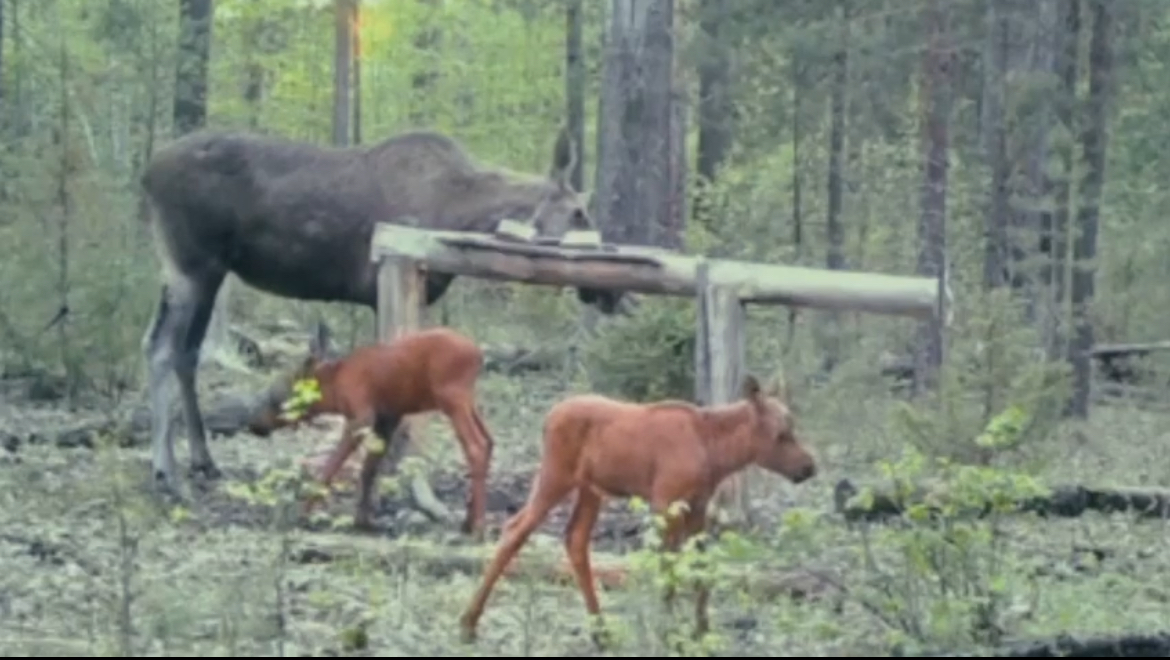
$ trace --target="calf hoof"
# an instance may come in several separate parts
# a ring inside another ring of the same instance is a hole
[[[353,525],[355,530],[363,532],[377,532],[377,527],[371,515],[367,513],[357,513],[354,518]]]
[[[223,475],[217,466],[211,460],[203,463],[192,463],[188,471],[188,476],[193,479],[199,479],[205,481],[212,481],[220,479]]]
[[[466,614],[461,617],[460,624],[460,641],[464,644],[474,644],[477,640],[476,624],[468,619],[470,618]]]
[[[465,521],[460,525],[461,533],[469,537],[474,543],[483,543],[485,539],[485,531],[483,525],[471,522],[472,521]]]

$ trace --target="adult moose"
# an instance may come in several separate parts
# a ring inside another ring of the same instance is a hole
[[[142,342],[148,365],[153,480],[165,492],[178,493],[170,413],[172,372],[177,378],[189,440],[191,474],[213,479],[221,475],[211,456],[196,391],[196,374],[199,356],[218,290],[229,271],[255,288],[290,299],[349,302],[376,308],[376,268],[368,256],[375,223],[410,218],[427,228],[489,232],[504,218],[528,219],[541,236],[561,237],[569,230],[593,227],[581,198],[567,181],[577,154],[565,131],[557,140],[549,176],[524,175],[479,164],[452,138],[430,131],[406,132],[365,148],[330,148],[250,134],[204,131],[186,135],[155,153],[140,180],[154,208],[153,231],[163,271],[161,293],[155,316]],[[431,305],[445,293],[454,276],[430,272],[426,285],[426,303]],[[617,293],[579,290],[579,299],[612,313]]]

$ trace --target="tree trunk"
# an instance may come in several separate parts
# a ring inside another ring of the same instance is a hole
[[[918,230],[919,250],[917,273],[924,276],[941,277],[945,270],[945,231],[948,164],[948,131],[951,95],[949,75],[951,55],[945,9],[940,0],[926,0],[924,16],[929,43],[923,57],[922,124],[923,184],[921,194],[921,214]],[[943,344],[941,320],[936,319],[922,323],[916,348],[915,392],[920,393],[935,383],[942,360]]]
[[[411,124],[415,126],[423,126],[433,121],[434,114],[430,107],[434,102],[428,97],[440,73],[435,63],[438,58],[432,54],[437,50],[441,36],[439,28],[435,26],[437,22],[433,10],[427,14],[424,26],[413,36],[413,44],[422,63],[412,76],[411,80],[412,94],[412,109],[409,113]],[[436,5],[435,0],[416,0],[429,8],[434,9]]]
[[[730,93],[730,50],[724,28],[727,21],[728,0],[699,0],[699,29],[703,46],[697,71],[699,83],[698,118],[698,138],[696,164],[698,179],[694,209],[697,218],[710,223],[712,205],[708,202],[709,186],[714,183],[719,170],[726,161],[733,139],[733,109]]]
[[[841,216],[843,204],[843,173],[845,153],[846,111],[846,99],[848,80],[849,14],[848,0],[838,0],[837,17],[840,33],[839,45],[833,56],[833,78],[830,102],[830,119],[827,187],[827,216],[826,220],[827,242],[826,267],[830,270],[845,270],[845,233]],[[839,359],[841,323],[840,313],[830,312],[825,315],[825,324],[822,337],[823,367],[824,371],[832,371]]]
[[[359,0],[354,0],[351,28],[352,52],[352,143],[357,145],[362,143],[362,73],[361,64],[362,56],[360,8]]]
[[[1008,277],[1008,228],[1010,215],[1008,181],[1010,171],[1006,151],[1006,132],[1004,124],[1004,105],[1008,32],[1008,17],[1001,7],[1003,0],[988,0],[986,15],[987,33],[984,60],[984,74],[982,130],[987,162],[991,177],[990,191],[985,213],[985,238],[983,272],[983,289],[997,288],[1006,285]]]
[[[801,146],[802,132],[801,116],[802,110],[803,78],[803,66],[798,49],[793,49],[791,56],[792,122],[792,148],[793,152],[792,185],[792,223],[793,261],[798,265],[802,262],[803,246],[802,168],[803,163]],[[788,331],[786,347],[791,347],[795,337],[798,308],[789,306],[788,315]]]
[[[173,111],[173,130],[176,137],[201,128],[205,125],[212,21],[212,0],[179,0],[180,12],[180,22]]]
[[[351,97],[353,41],[352,36],[356,0],[335,0],[334,7],[335,28],[333,94],[332,142],[336,146],[348,146],[350,137],[350,122],[352,114]]]
[[[1071,348],[1070,361],[1074,369],[1075,386],[1070,408],[1072,414],[1082,418],[1088,417],[1091,382],[1091,359],[1089,353],[1095,339],[1090,310],[1095,291],[1095,265],[1101,196],[1105,178],[1105,161],[1107,142],[1107,112],[1113,81],[1113,8],[1111,0],[1089,0],[1088,6],[1093,22],[1089,47],[1089,90],[1084,109],[1081,143],[1085,170],[1080,187],[1080,203],[1077,214],[1078,234],[1073,247],[1072,303],[1075,336]]]
[[[612,0],[610,30],[604,66],[603,109],[604,125],[599,127],[604,143],[598,168],[601,177],[596,186],[598,221],[608,240],[619,243],[668,245],[679,243],[679,237],[671,235],[677,224],[671,216],[675,209],[670,198],[676,187],[672,181],[671,148],[674,121],[673,30],[673,0]]]
[[[583,176],[585,156],[584,137],[584,124],[585,116],[584,107],[586,76],[582,39],[582,0],[566,0],[565,96],[566,100],[566,119],[569,135],[576,149],[577,158],[569,178],[575,190],[584,191],[584,180]]]
[[[1054,67],[1060,79],[1060,87],[1057,92],[1054,113],[1057,124],[1063,129],[1052,145],[1059,158],[1060,170],[1051,183],[1054,204],[1050,240],[1045,257],[1049,265],[1047,282],[1053,307],[1056,311],[1047,352],[1051,360],[1068,352],[1066,301],[1068,288],[1069,234],[1068,230],[1071,205],[1074,137],[1077,133],[1074,111],[1076,105],[1079,49],[1080,19],[1079,0],[1058,0],[1057,37],[1057,49]]]

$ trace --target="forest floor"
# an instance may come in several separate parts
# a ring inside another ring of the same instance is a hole
[[[212,441],[212,452],[226,477],[209,490],[195,493],[184,507],[165,510],[152,503],[143,487],[150,457],[146,446],[94,450],[15,441],[0,450],[0,640],[6,655],[359,656],[595,656],[582,601],[570,578],[520,573],[503,580],[490,601],[473,648],[458,642],[458,617],[473,593],[502,523],[524,501],[537,460],[541,415],[567,388],[539,374],[513,378],[491,374],[481,384],[481,407],[497,444],[490,480],[488,543],[476,547],[458,533],[457,524],[428,522],[391,491],[383,498],[377,534],[358,534],[346,525],[353,497],[339,496],[327,506],[337,523],[289,519],[287,501],[264,487],[250,500],[245,486],[294,470],[298,460],[335,441],[335,433],[307,427],[261,439],[244,434]],[[824,468],[816,480],[797,487],[763,475],[752,480],[753,505],[762,514],[739,579],[724,578],[711,598],[715,633],[705,653],[732,656],[885,656],[893,643],[919,640],[941,652],[971,642],[981,625],[1007,639],[1153,632],[1170,622],[1170,535],[1164,522],[1095,514],[1063,521],[1017,516],[995,523],[995,548],[940,567],[904,541],[915,529],[850,527],[832,512],[832,486],[841,478],[878,481],[877,463],[893,454],[900,440],[883,430],[884,404],[853,401],[816,404],[804,424]],[[1034,451],[1036,476],[1062,484],[1170,486],[1170,435],[1164,416],[1107,406],[1092,421]],[[628,584],[602,591],[602,606],[616,630],[615,656],[669,654],[659,634],[689,625],[689,606],[671,618],[660,605],[659,590],[641,577],[652,563],[638,560],[643,518],[621,502],[610,502],[595,535],[596,564],[620,563],[637,576]],[[445,424],[431,420],[423,450],[437,495],[461,517],[466,493],[460,455]],[[10,401],[0,404],[0,436],[47,435],[103,413]],[[563,555],[559,536],[567,512],[562,506],[521,555],[519,565],[557,565]],[[211,390],[239,380],[226,374],[204,378]],[[994,600],[993,615],[981,618],[974,612]],[[178,443],[180,465],[186,466],[184,443]]]

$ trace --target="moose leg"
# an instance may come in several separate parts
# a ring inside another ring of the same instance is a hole
[[[173,378],[177,377],[183,402],[185,419],[190,439],[192,465],[210,476],[217,474],[206,445],[205,435],[194,388],[199,346],[206,328],[215,294],[223,275],[200,278],[173,274],[161,288],[159,302],[153,322],[144,339],[144,351],[148,365],[149,404],[151,420],[152,476],[158,487],[175,495],[179,492],[176,478],[170,406],[173,394]],[[203,299],[208,299],[206,316],[202,321],[201,329],[197,327],[199,309]]]
[[[482,615],[487,601],[495,584],[532,533],[544,520],[552,509],[572,491],[572,484],[554,473],[542,468],[537,477],[528,500],[519,512],[504,525],[504,532],[492,561],[486,569],[480,586],[461,618],[461,637],[466,644],[475,640],[477,623]]]
[[[190,311],[185,326],[178,329],[179,352],[176,356],[175,367],[188,435],[190,458],[190,472],[192,476],[201,476],[206,479],[218,479],[222,474],[214,463],[209,451],[204,423],[198,400],[196,386],[200,349],[208,328],[214,306],[216,296],[225,276],[223,272],[212,272],[192,282],[189,292],[188,304]]]
[[[448,418],[460,443],[468,466],[470,485],[466,515],[461,529],[479,543],[483,540],[486,509],[487,488],[486,481],[490,463],[491,441],[480,431],[483,427],[473,404],[465,395],[445,397],[442,402],[442,411]]]
[[[454,275],[444,273],[428,272],[425,279],[425,285],[426,305],[430,305],[436,302],[446,293],[454,279]]]
[[[182,311],[172,305],[169,287],[162,285],[159,301],[152,323],[143,339],[143,349],[148,366],[148,392],[150,415],[152,461],[152,478],[159,489],[168,491],[174,495],[178,494],[174,468],[173,429],[170,408],[173,396],[175,351],[173,338],[174,334],[175,317]]]
[[[598,624],[600,609],[590,562],[590,545],[592,532],[598,518],[602,503],[602,497],[588,488],[583,487],[578,489],[576,502],[566,527],[565,540],[566,550],[578,587],[582,594],[586,608],[594,624]],[[609,643],[603,630],[595,630],[592,636],[595,644],[599,648],[604,648]]]

